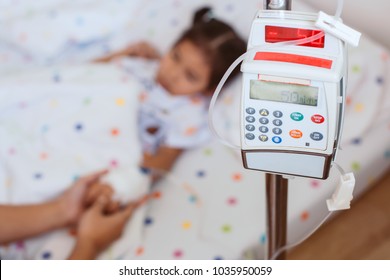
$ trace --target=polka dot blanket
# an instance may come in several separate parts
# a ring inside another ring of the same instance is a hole
[[[120,68],[112,65],[91,65],[76,67],[69,67],[43,70],[33,73],[29,72],[3,81],[0,87],[0,150],[1,174],[0,203],[21,204],[39,203],[56,197],[81,176],[103,169],[112,170],[102,179],[114,186],[114,197],[123,203],[142,197],[149,189],[149,178],[138,168],[141,157],[141,149],[137,133],[137,107],[140,90],[138,83],[129,78]],[[43,241],[39,238],[18,243],[17,248],[25,244],[24,258],[38,257],[64,259],[72,246],[62,246],[60,250],[36,252],[36,248],[40,248]],[[142,232],[142,222],[145,209],[140,209],[129,225],[127,242],[134,243]],[[71,244],[74,240],[72,232],[62,231],[45,236],[43,244],[49,239],[49,244]],[[8,245],[9,253],[6,247],[2,255],[14,254],[13,245]],[[93,83],[81,77],[88,77]],[[123,246],[118,243],[117,248]]]
[[[73,3],[64,0],[23,2],[9,0],[0,11],[0,75],[0,203],[33,203],[51,198],[79,176],[96,168],[108,167],[119,172],[132,168],[131,180],[141,194],[147,187],[147,178],[133,166],[140,155],[139,144],[136,140],[134,112],[137,103],[133,94],[136,90],[131,78],[116,66],[101,68],[83,63],[137,41],[146,39],[164,53],[183,30],[189,26],[194,11],[205,5],[213,5],[215,16],[232,24],[246,40],[255,11],[262,6],[262,1],[209,0],[115,1],[86,0]],[[234,259],[253,257],[247,254],[254,248],[261,259],[267,240],[265,220],[265,177],[263,173],[244,169],[239,151],[233,150],[214,140],[199,148],[186,151],[173,168],[151,191],[151,199],[129,226],[122,239],[99,257],[106,259]],[[347,171],[353,171],[356,178],[355,197],[361,195],[381,176],[390,169],[390,125],[389,52],[364,34],[359,47],[349,49],[349,70],[344,131],[337,162]],[[330,198],[338,183],[339,174],[333,168],[327,181],[297,178],[289,181],[288,206],[288,243],[294,243],[315,228],[328,213],[325,200]],[[71,231],[60,231],[29,240],[25,240],[2,247],[1,258],[50,259],[65,258],[74,241]],[[215,125],[226,140],[239,145],[240,79],[226,87],[215,109]],[[295,0],[293,10],[312,11],[303,1]]]

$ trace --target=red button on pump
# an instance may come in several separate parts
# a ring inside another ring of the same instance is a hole
[[[311,118],[311,119],[314,123],[319,124],[323,123],[325,120],[325,119],[322,115],[316,114],[317,115],[313,115]]]

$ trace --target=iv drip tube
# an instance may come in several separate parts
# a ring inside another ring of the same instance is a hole
[[[292,45],[299,45],[309,43],[318,39],[324,36],[324,31],[307,38],[289,41],[262,45],[254,47],[250,49],[235,60],[232,64],[227,70],[223,76],[216,89],[210,102],[208,113],[208,122],[210,129],[212,133],[220,142],[229,147],[235,149],[241,149],[241,147],[237,145],[233,144],[222,138],[216,130],[214,124],[213,119],[213,115],[215,104],[220,93],[226,81],[236,67],[246,58],[258,51],[262,51],[268,49]],[[344,0],[338,0],[337,10],[334,16],[336,20],[339,19],[342,13],[344,2]]]
[[[317,34],[307,38],[285,42],[276,43],[270,44],[266,44],[254,47],[250,49],[246,52],[237,58],[228,69],[223,76],[216,89],[210,102],[208,116],[208,121],[211,131],[216,138],[222,143],[229,147],[236,149],[241,149],[241,147],[233,144],[227,141],[219,135],[215,128],[213,120],[213,115],[215,104],[220,93],[222,89],[228,78],[237,66],[247,57],[253,56],[256,52],[274,48],[292,45],[299,45],[308,43],[319,39],[324,36],[324,31]]]
[[[337,21],[338,20],[342,17],[341,16],[344,4],[344,0],[339,0],[337,5],[337,9],[335,14],[334,17]]]
[[[218,139],[224,144],[232,148],[237,149],[241,149],[241,147],[228,142],[219,135],[214,126],[213,119],[213,112],[215,104],[225,82],[235,68],[246,58],[254,55],[256,52],[261,51],[268,49],[291,45],[300,45],[308,43],[316,40],[326,35],[324,33],[323,31],[311,37],[302,39],[285,42],[270,44],[266,44],[258,46],[253,47],[236,59],[228,69],[223,76],[216,89],[210,102],[208,118],[209,126],[211,130],[214,135]],[[316,227],[300,241],[296,243],[280,247],[281,248],[273,248],[277,250],[273,253],[271,248],[270,250],[270,259],[275,259],[284,251],[300,244],[313,234],[331,215],[332,213],[331,211],[321,222],[317,227]],[[339,20],[342,12],[344,1],[340,0],[338,2],[337,10],[334,17],[337,20]],[[339,172],[344,173],[340,167]],[[267,0],[267,5],[271,2]],[[274,3],[279,1],[273,1]],[[288,4],[291,4],[290,0]]]

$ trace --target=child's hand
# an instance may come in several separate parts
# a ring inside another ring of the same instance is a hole
[[[154,47],[150,44],[142,41],[138,43],[130,46],[123,51],[129,56],[141,57],[149,59],[159,59],[160,55],[156,48]]]
[[[98,181],[91,185],[89,187],[86,194],[85,200],[85,204],[87,208],[94,204],[94,202],[101,196],[105,196],[108,201],[108,202],[105,209],[104,210],[105,213],[111,213],[117,211],[120,205],[121,204],[117,201],[113,201],[112,198],[114,192],[113,188],[109,185],[105,183],[102,183]]]
[[[150,44],[146,42],[141,41],[141,42],[134,44],[130,45],[127,47],[119,51],[103,57],[93,60],[93,62],[104,63],[109,62],[121,57],[127,56],[142,57],[148,59],[158,59],[161,57],[158,51]]]

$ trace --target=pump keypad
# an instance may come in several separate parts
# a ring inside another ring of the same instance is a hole
[[[245,138],[254,144],[259,143],[267,143],[279,145],[285,142],[286,145],[294,145],[307,147],[316,146],[324,140],[323,132],[325,128],[320,126],[325,125],[326,121],[325,117],[320,114],[311,114],[307,116],[300,112],[296,111],[289,112],[267,108],[255,109],[251,107],[245,108],[246,115],[244,116],[246,121],[245,126]],[[299,145],[298,143],[293,141],[301,141]],[[319,145],[323,146],[324,144]]]
[[[270,130],[269,124],[270,124],[270,111],[266,109],[262,109],[258,111],[260,116],[259,121],[260,124],[259,129],[260,134],[258,138],[261,142],[267,142],[270,138],[266,135]],[[271,128],[274,135],[282,135],[283,130],[279,127],[283,125],[283,121],[279,118],[283,118],[283,113],[280,111],[273,111],[272,115],[275,119],[272,118],[272,123],[275,127]],[[253,132],[255,129],[254,123],[256,119],[253,115],[255,115],[256,110],[250,107],[246,109],[247,116],[246,117],[247,124],[246,127],[246,132]],[[274,143],[278,144],[282,142],[282,137],[276,136],[271,139]],[[256,138],[253,133],[248,133],[245,135],[248,140],[253,140]]]

